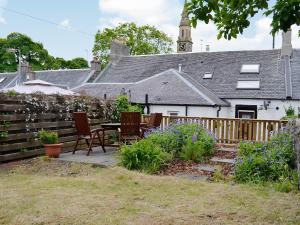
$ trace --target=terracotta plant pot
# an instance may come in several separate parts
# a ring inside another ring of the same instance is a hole
[[[46,155],[51,158],[59,158],[59,156],[61,152],[62,146],[64,144],[45,144],[44,146]]]

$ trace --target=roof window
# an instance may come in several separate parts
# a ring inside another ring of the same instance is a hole
[[[258,80],[239,80],[237,83],[237,89],[260,89],[260,81]]]
[[[246,73],[251,73],[256,74],[260,73],[260,64],[243,64],[241,68],[240,74],[241,72],[241,74]]]
[[[212,73],[206,72],[203,77],[203,79],[212,79]]]
[[[6,78],[7,77],[4,77],[0,78],[0,83],[2,83]]]

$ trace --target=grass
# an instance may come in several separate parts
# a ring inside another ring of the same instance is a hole
[[[129,171],[118,167],[109,169],[92,167],[88,165],[69,163],[64,163],[54,160],[46,161],[40,158],[9,169],[0,169],[0,224],[37,224],[41,225],[50,224],[72,225],[97,224],[160,224],[164,225],[171,224],[279,224],[300,224],[300,193],[280,193],[271,188],[259,186],[235,185],[228,184],[191,181],[182,178],[151,176]]]

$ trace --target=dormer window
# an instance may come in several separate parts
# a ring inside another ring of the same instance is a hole
[[[0,83],[5,82],[3,81],[7,78],[5,77],[1,78],[0,79]]]
[[[212,79],[212,73],[206,72],[203,77],[203,79]]]
[[[248,73],[253,74],[259,74],[260,72],[260,64],[243,64],[241,68],[241,69],[240,73],[243,74],[247,73],[250,74]]]
[[[260,80],[238,80],[237,85],[237,89],[260,89]]]

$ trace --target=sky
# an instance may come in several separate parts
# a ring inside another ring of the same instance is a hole
[[[51,55],[68,59],[77,57],[92,58],[92,49],[94,41],[94,36],[97,31],[107,27],[114,27],[123,22],[134,22],[140,25],[149,24],[154,26],[168,34],[174,40],[174,52],[176,48],[175,44],[178,36],[178,28],[184,0],[78,0],[4,0],[0,0],[0,7],[4,7],[8,9],[0,9],[0,37],[5,37],[12,32],[18,32],[23,33],[31,37],[34,41],[41,42]],[[272,38],[270,34],[270,25],[271,19],[259,15],[252,19],[250,27],[241,35],[237,39],[229,41],[223,39],[217,40],[217,30],[214,24],[199,23],[196,29],[193,29],[192,36],[194,44],[193,49],[194,52],[204,51],[206,45],[210,45],[210,51],[252,50],[257,49],[272,49]],[[300,48],[300,38],[296,37],[299,27],[293,27],[293,48]],[[276,48],[281,48],[281,34],[276,36]],[[9,11],[11,10],[42,19],[41,21]]]

